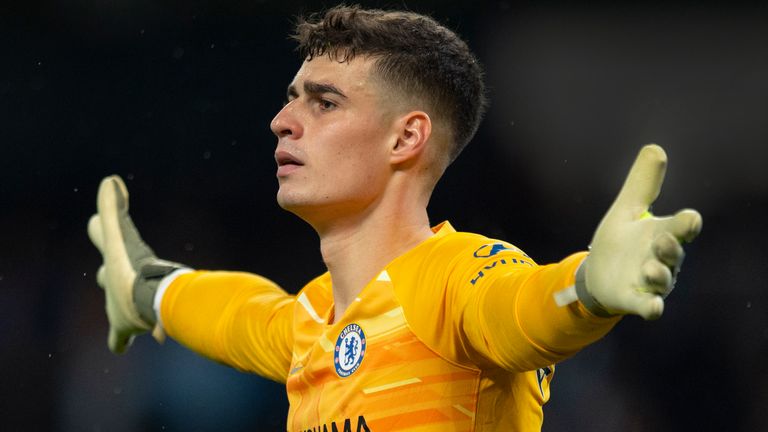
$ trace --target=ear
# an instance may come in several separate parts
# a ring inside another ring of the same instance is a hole
[[[399,118],[397,125],[397,139],[394,145],[391,149],[390,157],[392,165],[397,165],[413,161],[425,151],[426,145],[432,133],[432,122],[428,114],[422,111],[412,111]]]

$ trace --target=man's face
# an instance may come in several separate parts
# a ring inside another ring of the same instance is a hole
[[[278,138],[275,156],[278,165],[277,176],[279,182],[278,203],[284,208],[295,213],[312,224],[321,224],[365,211],[383,193],[389,168],[389,150],[395,145],[397,138],[391,111],[381,94],[381,87],[370,75],[373,60],[361,56],[343,64],[324,55],[304,62],[288,89],[288,102],[271,122],[271,129]]]

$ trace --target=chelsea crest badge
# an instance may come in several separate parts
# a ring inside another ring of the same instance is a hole
[[[366,348],[366,340],[365,335],[361,327],[357,324],[352,323],[343,328],[338,337],[335,345],[334,360],[334,364],[336,372],[340,377],[345,378],[354,373],[359,367],[364,357]]]

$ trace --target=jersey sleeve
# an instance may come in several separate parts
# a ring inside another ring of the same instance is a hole
[[[168,335],[192,350],[211,359],[244,371],[252,372],[279,382],[285,382],[290,364],[293,344],[292,335],[294,297],[288,294],[268,279],[249,273],[196,271],[178,276],[169,286],[163,295],[160,307],[160,318]]]
[[[504,369],[518,371],[531,370],[553,364],[573,355],[581,349],[601,338],[618,322],[619,318],[604,318],[593,315],[577,301],[561,307],[555,302],[555,294],[573,285],[576,271],[588,253],[584,252],[572,255],[558,263],[540,266],[518,249],[504,243],[494,243],[482,246],[487,249],[462,254],[449,281],[449,290],[454,290],[461,308],[456,309],[453,319],[460,322],[461,337],[465,338],[465,346]],[[494,246],[500,252],[490,255]]]
[[[437,240],[409,262],[407,270],[404,262],[392,269],[404,275],[411,274],[417,289],[396,288],[408,322],[429,346],[446,357],[470,367],[498,367],[511,371],[530,371],[547,367],[572,355],[605,335],[620,319],[598,317],[590,313],[578,301],[565,306],[557,306],[554,295],[574,284],[576,271],[587,252],[575,254],[556,264],[539,266],[523,252],[510,244],[474,234],[453,232]]]

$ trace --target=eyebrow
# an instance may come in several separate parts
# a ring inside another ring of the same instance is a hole
[[[337,95],[345,99],[348,98],[342,91],[332,84],[326,83],[320,83],[312,81],[305,81],[303,84],[304,91],[309,94],[314,95],[329,93]],[[298,96],[298,92],[295,85],[292,84],[287,87],[287,97],[289,98]]]

